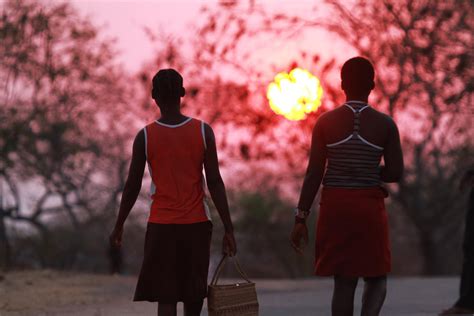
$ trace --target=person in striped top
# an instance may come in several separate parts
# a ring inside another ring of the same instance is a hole
[[[147,125],[138,133],[134,141],[132,159],[128,176],[122,196],[118,217],[109,241],[113,247],[120,247],[122,239],[123,225],[139,194],[145,167],[147,164],[151,178],[151,203],[145,239],[144,257],[133,301],[143,301],[158,302],[158,316],[175,316],[177,312],[177,302],[184,302],[184,311],[186,316],[197,316],[201,313],[203,301],[207,294],[207,284],[212,226],[209,210],[205,198],[203,168],[206,174],[207,186],[224,226],[223,253],[232,256],[236,254],[236,244],[224,184],[219,171],[215,138],[212,128],[206,123],[183,115],[180,110],[180,100],[185,94],[182,75],[172,69],[162,69],[153,78],[152,96],[160,109],[161,117]]]
[[[315,274],[321,276],[333,276],[335,281],[332,304],[332,316],[352,315],[355,290],[359,278],[363,278],[365,282],[362,306],[362,316],[379,315],[386,293],[386,276],[391,270],[391,258],[387,216],[383,199],[389,194],[380,184],[386,182],[396,182],[401,178],[403,170],[403,158],[398,129],[392,118],[378,111],[368,103],[368,98],[374,87],[374,69],[370,61],[362,57],[354,57],[345,62],[341,71],[341,86],[346,96],[346,103],[326,113],[319,118],[313,130],[310,156],[306,174],[296,210],[295,224],[290,239],[295,251],[302,252],[302,240],[307,243],[308,237],[306,221],[310,208],[322,182],[323,186],[317,225],[315,253]],[[384,165],[379,165],[383,156]]]

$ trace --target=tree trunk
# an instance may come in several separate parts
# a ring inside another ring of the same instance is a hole
[[[4,211],[1,207],[0,210],[0,265],[4,271],[7,271],[11,266],[11,248],[8,236],[7,234],[5,220]]]
[[[443,274],[444,270],[439,256],[439,250],[436,244],[432,239],[429,232],[420,232],[420,244],[421,250],[423,257],[423,269],[422,274],[427,276],[438,275]]]

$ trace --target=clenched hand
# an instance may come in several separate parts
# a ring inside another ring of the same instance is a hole
[[[291,233],[290,239],[291,245],[295,251],[301,255],[303,255],[303,251],[304,247],[308,244],[309,240],[308,234],[308,230],[306,224],[300,223],[295,223],[295,224]],[[303,240],[303,244],[301,243]]]

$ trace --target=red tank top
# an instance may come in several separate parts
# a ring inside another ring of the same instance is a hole
[[[150,192],[152,200],[148,222],[164,224],[187,224],[201,222],[210,220],[209,210],[205,201],[203,166],[205,149],[204,124],[198,120],[189,118],[182,123],[175,125],[170,125],[155,121],[144,128],[146,155],[147,163],[152,180]]]

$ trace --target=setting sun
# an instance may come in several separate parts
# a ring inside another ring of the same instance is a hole
[[[301,120],[306,118],[307,114],[316,111],[321,104],[321,100],[323,92],[319,79],[306,70],[299,68],[295,68],[288,73],[284,72],[279,73],[275,76],[274,81],[269,84],[267,92],[267,97],[271,108],[276,114],[281,115],[290,120]]]

